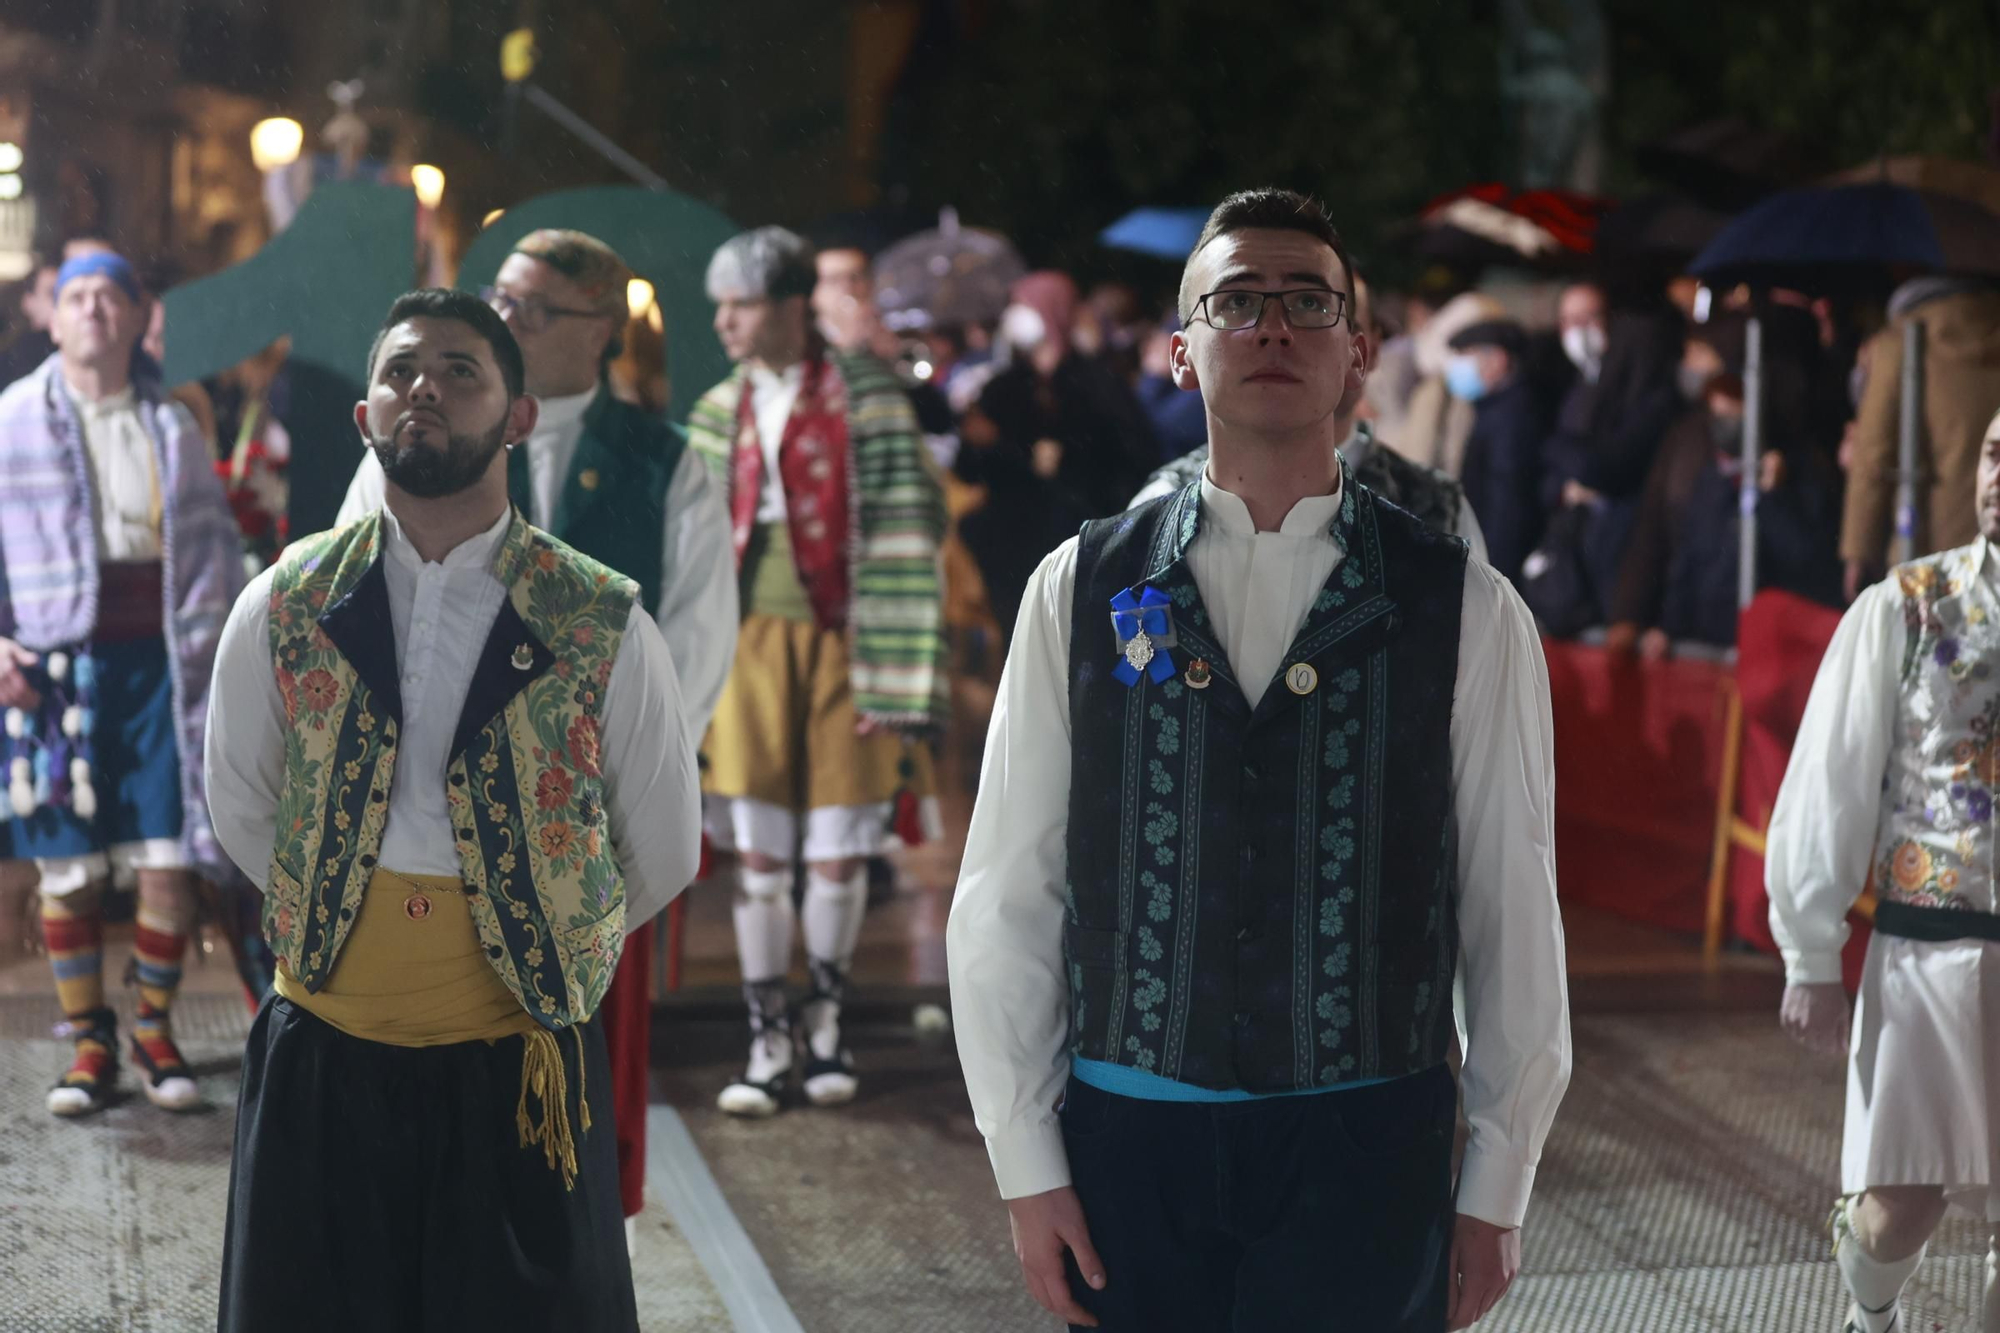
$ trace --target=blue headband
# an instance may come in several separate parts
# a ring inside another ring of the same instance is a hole
[[[102,276],[109,279],[122,290],[129,299],[135,302],[140,299],[140,285],[135,271],[129,261],[122,256],[112,252],[94,251],[73,257],[62,264],[58,271],[55,290],[58,295],[69,282],[77,278],[89,276]]]

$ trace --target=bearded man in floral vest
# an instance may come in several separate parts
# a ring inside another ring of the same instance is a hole
[[[1861,594],[1843,618],[1818,671],[1769,827],[1766,863],[1771,922],[1788,974],[1780,1019],[1811,1050],[1850,1056],[1840,1190],[1832,1218],[1836,1261],[1852,1299],[1847,1330],[1863,1333],[1902,1329],[1900,1297],[1950,1203],[1990,1225],[1982,1329],[2000,1333],[2000,967],[2000,896],[1995,877],[1995,791],[2000,785],[2000,504],[2000,416],[1985,433],[1977,474],[1978,537],[1971,545],[1920,558]],[[1848,912],[1871,884],[1877,901],[1851,1027],[1841,959]]]
[[[432,289],[399,298],[378,335],[356,424],[386,476],[385,506],[298,544],[245,591],[224,629],[206,753],[219,837],[265,891],[263,930],[279,964],[247,1045],[224,1251],[221,1330],[493,1327],[631,1333],[637,1320],[622,1224],[605,1042],[596,1014],[627,938],[691,879],[698,858],[699,810],[693,754],[672,659],[635,583],[533,527],[509,502],[507,456],[537,424],[518,346],[499,314],[472,295]]]
[[[945,520],[941,486],[907,397],[890,369],[870,356],[830,350],[815,331],[807,303],[818,280],[812,251],[802,237],[768,226],[739,235],[716,251],[706,277],[718,335],[738,368],[698,402],[689,422],[689,439],[728,489],[743,611],[735,661],[704,748],[709,830],[717,845],[740,855],[734,917],[752,1039],[746,1070],[718,1099],[727,1114],[765,1117],[778,1110],[794,1069],[793,1029],[784,994],[794,935],[794,863],[803,861],[802,933],[812,983],[799,1022],[804,1094],[817,1106],[851,1101],[857,1079],[841,1034],[841,1006],[866,903],[866,859],[880,849],[893,813],[930,791],[930,765],[920,738],[942,727],[947,705],[939,551]],[[900,827],[918,837],[906,807]]]

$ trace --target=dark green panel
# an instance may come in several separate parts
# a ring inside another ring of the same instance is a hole
[[[415,199],[411,190],[370,184],[333,183],[316,186],[291,224],[251,258],[223,272],[179,286],[165,295],[168,341],[164,375],[174,385],[227,370],[287,333],[291,336],[291,398],[286,415],[292,441],[290,519],[295,536],[329,526],[361,455],[352,410],[362,395],[367,350],[392,302],[411,286],[415,260]]]

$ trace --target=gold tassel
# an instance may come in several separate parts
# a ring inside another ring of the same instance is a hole
[[[592,1122],[587,1100],[587,1084],[586,1061],[580,1024],[572,1027],[577,1037],[578,1054],[579,1102],[582,1129],[587,1133],[592,1129]]]
[[[573,1189],[577,1166],[566,1106],[567,1088],[560,1048],[550,1031],[538,1027],[524,1034],[521,1095],[517,1107],[517,1127],[522,1147],[538,1143],[543,1147],[549,1168],[562,1170],[566,1190]],[[537,1128],[530,1117],[528,1103],[531,1091],[542,1103],[542,1124]],[[590,1128],[586,1106],[583,1121],[585,1129]]]

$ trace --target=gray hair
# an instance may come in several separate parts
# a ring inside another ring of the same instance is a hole
[[[805,238],[781,227],[767,226],[740,233],[719,247],[706,270],[706,291],[712,300],[721,300],[724,295],[779,300],[794,296],[810,296],[816,284],[815,253]]]

